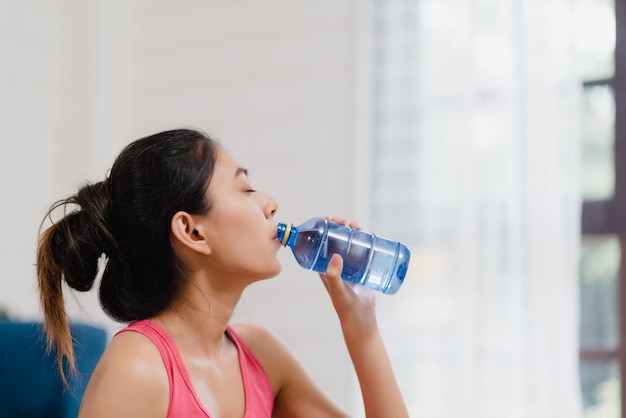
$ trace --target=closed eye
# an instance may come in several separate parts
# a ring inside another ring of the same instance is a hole
[[[245,191],[247,192],[245,193],[253,193],[258,191],[253,189],[249,189]]]

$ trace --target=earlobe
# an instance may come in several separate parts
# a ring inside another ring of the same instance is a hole
[[[183,211],[179,211],[172,217],[171,224],[171,229],[172,235],[175,241],[194,251],[209,255],[211,251],[205,236],[202,232],[202,226],[196,223],[193,216]]]

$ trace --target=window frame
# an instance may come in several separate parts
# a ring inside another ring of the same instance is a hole
[[[626,376],[626,118],[620,117],[626,109],[626,5],[623,0],[614,0],[616,38],[614,59],[615,63],[614,77],[608,79],[586,80],[583,84],[583,89],[595,86],[609,85],[613,88],[615,104],[614,149],[614,163],[615,175],[614,194],[611,199],[596,201],[584,201],[582,205],[581,235],[612,234],[619,238],[621,258],[618,279],[618,294],[619,346],[614,349],[580,349],[580,361],[605,362],[618,361],[621,377]],[[620,377],[622,418],[626,418],[626,386]]]

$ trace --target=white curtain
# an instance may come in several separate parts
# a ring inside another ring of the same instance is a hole
[[[412,246],[413,254],[407,280],[397,295],[379,297],[379,308],[389,349],[412,416],[435,418],[531,418],[580,417],[582,413],[578,374],[578,269],[580,200],[578,183],[579,145],[578,120],[580,88],[576,73],[571,20],[573,6],[569,0],[381,0],[368,2],[371,27],[369,63],[372,95],[366,121],[369,140],[363,142],[365,163],[361,173],[369,209],[366,218],[381,235],[402,240]]]

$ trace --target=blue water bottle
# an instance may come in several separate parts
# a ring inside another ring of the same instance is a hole
[[[282,223],[278,223],[278,239],[282,246],[290,247],[298,263],[303,267],[324,274],[333,254],[337,253],[343,257],[343,270],[341,276],[345,281],[365,286],[389,295],[395,294],[402,284],[406,275],[410,258],[410,250],[406,245],[400,242],[393,241],[320,218],[313,218],[298,226]]]

